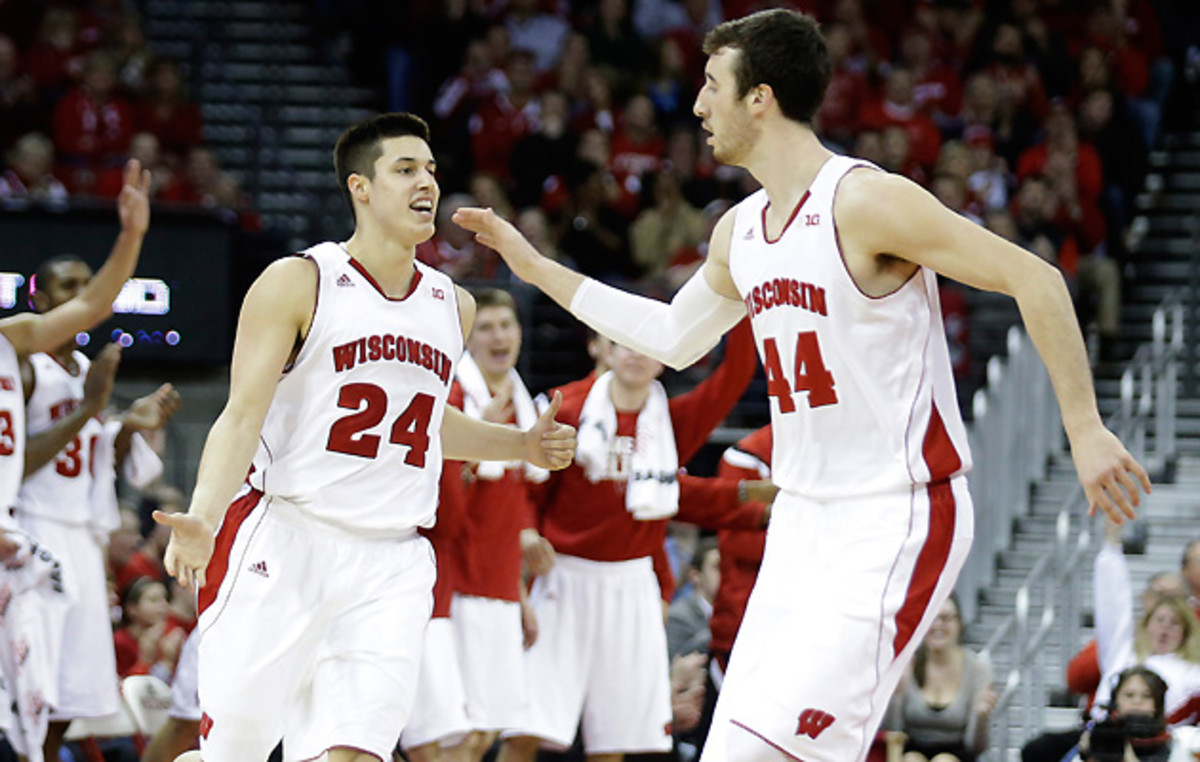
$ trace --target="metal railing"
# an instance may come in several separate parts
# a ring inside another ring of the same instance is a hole
[[[979,590],[990,583],[996,553],[1008,546],[1013,519],[1027,513],[1029,486],[1044,474],[1048,456],[1061,450],[1062,437],[1049,383],[1029,341],[1015,328],[1009,334],[1009,357],[1006,363],[989,364],[988,387],[976,395],[976,423],[972,432],[977,462],[972,488],[977,514],[976,548],[960,583],[960,599],[974,603]],[[1048,675],[1046,645],[1057,626],[1063,665],[1067,663],[1080,641],[1080,602],[1083,591],[1082,567],[1092,545],[1091,521],[1083,516],[1084,491],[1078,483],[1066,498],[1057,517],[1052,548],[1037,559],[1017,591],[1014,610],[994,631],[982,652],[989,657],[1007,653],[1009,665],[992,718],[990,759],[1003,759],[1012,745],[1011,728],[1019,725],[1021,743],[1042,729],[1049,681],[1059,686],[1060,674]],[[1152,474],[1162,469],[1176,456],[1175,419],[1180,359],[1184,351],[1185,309],[1181,294],[1174,292],[1154,311],[1152,343],[1140,347],[1121,377],[1119,410],[1107,422]],[[1152,447],[1147,438],[1152,413],[1154,420]]]

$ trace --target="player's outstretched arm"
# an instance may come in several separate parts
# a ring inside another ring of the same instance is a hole
[[[78,333],[104,320],[111,312],[111,306],[125,282],[133,274],[150,220],[149,194],[150,172],[142,169],[138,161],[134,158],[125,165],[124,186],[116,202],[121,228],[107,260],[79,296],[44,314],[25,313],[0,322],[0,329],[21,356],[56,348]]]
[[[714,229],[706,263],[679,291],[669,304],[624,292],[583,276],[542,255],[509,223],[487,209],[462,208],[455,212],[453,219],[457,224],[475,233],[477,241],[498,251],[517,276],[533,284],[578,318],[601,334],[677,369],[690,365],[709,351],[723,335],[746,314],[728,271],[728,246],[733,217],[727,213]]]
[[[447,405],[441,429],[443,452],[446,459],[470,461],[497,460],[524,460],[537,466],[553,470],[560,470],[570,465],[576,446],[574,427],[555,421],[554,417],[563,403],[561,393],[556,392],[549,406],[530,429],[523,431],[510,426],[490,423],[470,418],[456,408]]]
[[[232,359],[229,399],[207,437],[189,510],[186,514],[153,513],[156,521],[173,529],[165,559],[165,569],[184,585],[195,590],[203,585],[215,534],[236,491],[243,484],[255,453],[261,428],[286,361],[310,319],[316,295],[318,271],[310,261],[295,257],[277,260],[254,282],[243,302]]]
[[[834,205],[839,232],[846,251],[891,254],[975,287],[1007,294],[1016,299],[1025,327],[1048,370],[1058,400],[1077,472],[1092,512],[1101,509],[1116,523],[1135,517],[1141,491],[1152,491],[1147,472],[1104,425],[1098,409],[1084,343],[1062,274],[1050,264],[951,211],[915,183],[895,175],[865,170],[852,172],[843,182]]]

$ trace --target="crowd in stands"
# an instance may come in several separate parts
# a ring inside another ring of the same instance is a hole
[[[412,43],[411,99],[433,124],[443,192],[437,236],[418,250],[421,259],[458,279],[507,282],[502,262],[448,220],[457,207],[481,204],[512,220],[538,248],[601,280],[635,280],[667,293],[689,276],[704,256],[707,238],[720,215],[754,188],[748,173],[717,164],[690,109],[704,72],[700,41],[717,22],[758,9],[755,0],[600,0],[590,3],[541,0],[413,0],[404,21],[422,35]],[[1157,134],[1173,70],[1165,57],[1159,17],[1151,0],[913,0],[796,0],[821,20],[835,68],[816,127],[828,144],[922,183],[944,204],[1061,267],[1103,340],[1117,337],[1127,228]],[[116,197],[129,156],[153,171],[152,201],[235,207],[247,203],[237,183],[204,144],[202,110],[188,97],[178,63],[151,53],[138,15],[111,1],[0,4],[0,204]],[[681,748],[697,748],[762,550],[761,504],[741,499],[745,527],[712,522],[719,539],[697,541],[690,566],[672,571],[665,550],[655,569],[664,598],[681,588],[666,620],[674,728]],[[186,499],[175,489],[157,485],[143,492],[144,506],[124,505],[106,555],[119,676],[151,674],[170,682],[195,615],[192,599],[163,572],[166,531],[147,521],[150,507],[182,511]],[[962,648],[958,603],[950,602],[899,696],[888,726],[906,732],[910,752],[933,756],[952,748],[966,762],[985,747],[991,678],[987,666]],[[769,476],[769,429],[732,457],[730,478],[761,479]],[[941,706],[953,706],[963,723],[955,729],[920,727]],[[666,520],[639,539],[646,547],[664,545]],[[499,599],[526,609],[525,591],[505,591]],[[560,526],[559,553],[583,534]],[[712,420],[687,443],[694,453],[718,421]],[[590,384],[570,399],[581,418]],[[620,534],[603,555],[623,558]],[[679,432],[700,415],[665,421]],[[551,481],[586,478],[577,468]],[[946,298],[947,309],[964,309],[960,300]]]
[[[818,133],[834,148],[872,161],[921,183],[949,207],[1060,266],[1076,294],[1084,320],[1095,323],[1106,350],[1119,330],[1122,272],[1127,256],[1125,236],[1172,77],[1159,17],[1152,0],[919,0],[893,3],[868,0],[798,0],[785,4],[813,13],[821,20],[834,66],[831,84],[817,120]],[[433,118],[444,191],[463,193],[522,224],[547,230],[550,246],[588,275],[612,279],[654,279],[676,286],[703,255],[709,229],[722,212],[753,188],[745,173],[715,164],[691,107],[704,73],[700,41],[716,22],[776,3],[705,0],[603,0],[593,3],[542,0],[414,2],[404,28],[411,29],[410,102]],[[494,277],[497,262],[444,226],[423,256],[460,277]],[[962,311],[961,299],[950,298],[946,309]]]
[[[49,3],[8,2],[0,14],[0,151],[6,167],[0,177],[0,203],[20,205],[27,202],[60,205],[77,198],[115,199],[121,188],[122,168],[127,158],[136,158],[154,173],[152,201],[212,207],[244,207],[248,203],[235,178],[220,168],[212,152],[204,145],[204,120],[200,107],[189,97],[178,62],[155,54],[147,43],[142,18],[126,4],[93,0]]]

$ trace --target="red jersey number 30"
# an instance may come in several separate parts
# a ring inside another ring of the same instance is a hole
[[[816,331],[800,332],[796,339],[794,373],[794,382],[790,384],[783,370],[775,337],[765,338],[763,342],[764,358],[768,395],[776,399],[781,413],[791,413],[797,411],[793,395],[799,392],[807,392],[808,407],[813,408],[836,404],[838,400],[832,373],[825,366]]]

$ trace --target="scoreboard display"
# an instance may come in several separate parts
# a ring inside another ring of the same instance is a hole
[[[89,356],[110,341],[123,345],[122,364],[141,365],[215,365],[229,362],[233,328],[232,279],[235,227],[212,213],[201,211],[170,211],[154,208],[137,268],[114,302],[114,313],[106,322],[77,336],[76,342]],[[43,261],[62,254],[74,254],[97,271],[108,256],[120,227],[114,207],[56,212],[34,209],[0,211],[0,318],[30,309],[29,290],[36,270]]]

